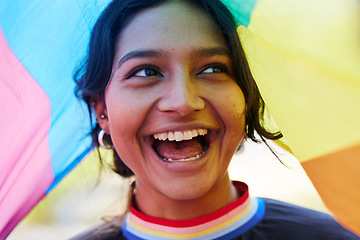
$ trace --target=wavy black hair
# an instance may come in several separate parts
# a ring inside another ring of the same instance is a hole
[[[77,69],[74,78],[76,84],[75,95],[85,101],[88,107],[91,122],[93,112],[91,102],[91,98],[98,94],[103,101],[104,97],[104,91],[109,81],[112,69],[112,65],[115,52],[116,38],[136,14],[145,9],[157,6],[163,3],[177,0],[113,0],[102,13],[95,24],[92,31],[88,50],[88,54],[83,64]],[[281,131],[273,133],[267,130],[264,125],[264,115],[265,105],[258,88],[253,78],[243,49],[237,31],[237,22],[231,13],[223,3],[219,0],[185,0],[203,11],[214,21],[223,37],[231,54],[234,72],[234,76],[244,95],[246,104],[246,136],[253,141],[259,142],[255,135],[256,131],[263,141],[266,139],[276,140],[282,137]],[[127,177],[132,176],[133,172],[122,162],[114,149],[114,170],[122,176]],[[97,136],[100,129],[99,124],[92,124],[91,134],[93,141],[92,145],[98,147]]]

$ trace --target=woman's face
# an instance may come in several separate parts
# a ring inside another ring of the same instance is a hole
[[[136,175],[137,196],[158,196],[178,200],[189,200],[204,197],[214,188],[221,189],[221,184],[228,184],[227,168],[244,135],[245,121],[245,101],[241,90],[234,80],[231,59],[225,42],[221,34],[210,19],[203,12],[184,1],[176,1],[145,10],[136,15],[118,37],[111,78],[105,92],[105,99],[107,119],[101,126],[108,129],[118,154],[125,163]]]

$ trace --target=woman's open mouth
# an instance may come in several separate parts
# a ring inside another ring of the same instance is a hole
[[[194,130],[178,131],[171,131],[167,132],[159,133],[152,135],[152,148],[163,161],[172,162],[185,162],[197,160],[203,156],[209,148],[210,144],[210,130],[206,129],[192,129]]]

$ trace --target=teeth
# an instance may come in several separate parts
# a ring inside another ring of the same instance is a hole
[[[173,141],[177,141],[190,140],[195,137],[199,136],[203,136],[207,134],[207,129],[192,129],[194,130],[180,131],[172,131],[154,134],[153,137],[156,139],[165,141],[166,140]]]
[[[160,133],[162,134],[158,134],[160,135],[159,138],[161,140],[166,140],[168,136],[168,134],[166,133]]]
[[[202,136],[207,134],[207,130],[205,129],[198,129],[197,132],[198,130],[198,135]]]
[[[191,133],[193,136],[197,136],[198,134],[197,130],[195,129],[191,131]]]
[[[193,136],[192,131],[185,131],[183,134],[185,140],[189,140],[193,138]]]
[[[175,139],[175,137],[174,132],[168,132],[168,137],[166,138],[170,141],[174,141]]]
[[[175,131],[177,132],[174,132],[176,142],[177,141],[181,141],[185,139],[184,136],[183,132]]]
[[[204,155],[206,151],[202,152],[201,154],[194,157],[192,157],[185,159],[178,159],[176,160],[163,158],[164,161],[175,162],[180,162],[193,161],[198,159]]]

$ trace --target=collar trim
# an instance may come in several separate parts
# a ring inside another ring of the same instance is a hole
[[[141,213],[132,206],[125,219],[124,225],[122,229],[124,236],[130,239],[162,239],[160,240],[169,239],[228,239],[240,235],[254,226],[263,218],[265,210],[264,202],[261,199],[249,197],[248,187],[245,183],[239,182],[232,182],[238,191],[244,193],[241,197],[225,207],[215,212],[208,215],[193,219],[177,221],[178,220],[170,220],[148,216]]]

